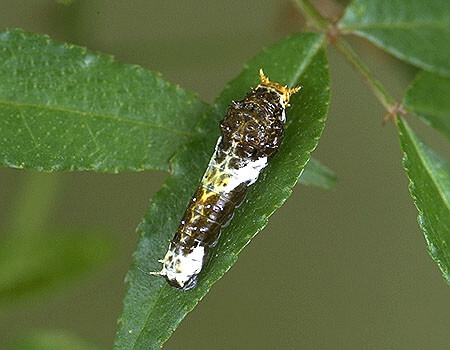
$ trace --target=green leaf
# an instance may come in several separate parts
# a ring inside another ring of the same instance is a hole
[[[22,239],[22,236],[12,237],[2,242],[0,249],[0,304],[13,302],[26,297],[34,296],[39,293],[46,292],[90,271],[104,262],[110,257],[114,246],[110,237],[90,232],[53,232],[43,235],[38,233],[34,236],[29,233]]]
[[[98,350],[101,348],[88,342],[66,331],[58,330],[36,330],[13,342],[8,349],[13,350]]]
[[[169,159],[179,147],[191,139],[192,135],[197,133],[196,124],[207,108],[195,95],[165,81],[158,75],[135,65],[123,65],[115,62],[111,56],[91,52],[83,48],[72,45],[56,43],[47,37],[23,32],[19,30],[0,31],[0,165],[19,168],[29,168],[48,171],[63,170],[91,170],[113,172],[122,170],[169,169]]]
[[[428,72],[421,72],[416,77],[414,81],[407,88],[403,103],[408,110],[422,119],[426,124],[430,125],[440,131],[450,140],[450,79]]]
[[[304,169],[304,171],[299,179],[298,183],[305,185],[311,185],[319,187],[325,189],[333,189],[335,185],[337,178],[336,174],[330,169],[312,157]]]
[[[428,248],[428,252],[438,265],[442,272],[444,278],[450,285],[450,171],[450,167],[449,163],[422,142],[404,120],[400,118],[398,123],[400,142],[403,153],[403,165],[410,181],[409,185],[409,189],[415,205],[419,213],[418,220],[420,226],[424,233]]]
[[[338,27],[344,32],[349,32],[363,37],[402,60],[426,70],[433,71],[450,77],[450,1],[434,0],[355,0],[347,9]]]
[[[192,310],[211,288],[237,260],[237,255],[268,222],[268,218],[289,196],[310,156],[310,152],[315,149],[324,126],[329,103],[329,81],[326,58],[323,46],[324,39],[322,35],[309,33],[292,36],[267,48],[247,63],[242,73],[226,87],[216,101],[210,113],[203,122],[206,133],[188,145],[174,157],[174,173],[153,199],[150,209],[138,229],[141,235],[135,255],[135,260],[126,278],[128,285],[122,313],[119,319],[119,327],[114,349],[157,349],[161,347],[188,312]],[[173,237],[185,208],[197,185],[213,151],[219,132],[218,123],[225,113],[228,104],[233,100],[241,99],[251,86],[255,86],[259,83],[258,70],[262,67],[272,80],[291,86],[301,84],[304,88],[291,99],[292,106],[287,113],[287,122],[285,138],[279,151],[259,180],[249,191],[245,201],[236,211],[232,222],[223,230],[222,237],[213,251],[199,278],[198,286],[189,292],[181,291],[169,286],[162,278],[144,274],[138,268],[148,271],[160,270],[159,260],[168,249],[168,241]]]

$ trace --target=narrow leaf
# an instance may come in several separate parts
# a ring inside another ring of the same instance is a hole
[[[174,157],[174,173],[154,198],[145,219],[138,229],[141,235],[135,255],[135,260],[126,278],[128,284],[114,349],[157,349],[161,347],[188,312],[192,310],[210,289],[237,260],[237,255],[268,222],[268,218],[289,196],[310,156],[310,152],[315,149],[324,126],[329,103],[329,80],[325,53],[322,47],[324,36],[316,34],[303,34],[292,36],[267,48],[247,63],[243,72],[226,87],[215,103],[210,113],[203,122],[206,133],[188,145]],[[256,184],[250,189],[245,201],[236,211],[232,222],[223,230],[222,237],[212,253],[200,276],[197,287],[187,293],[171,287],[161,278],[144,274],[138,268],[153,272],[161,268],[157,260],[165,255],[169,240],[173,237],[184,210],[199,181],[213,151],[219,132],[218,123],[225,113],[228,104],[234,99],[241,99],[251,86],[255,86],[259,83],[258,69],[262,67],[272,80],[291,86],[300,84],[304,87],[291,101],[292,106],[288,111],[285,138],[278,153]]]
[[[441,270],[444,278],[450,285],[450,171],[450,167],[449,163],[422,142],[404,120],[400,118],[398,123],[400,142],[403,153],[403,165],[410,181],[409,185],[409,189],[415,205],[419,213],[418,220],[420,226],[424,233],[428,247],[428,251]]]
[[[62,170],[92,170],[110,172],[122,170],[169,169],[169,159],[178,148],[189,140],[195,132],[195,126],[206,109],[206,105],[199,101],[196,96],[174,85],[169,84],[158,75],[137,66],[119,64],[110,56],[91,52],[84,48],[52,41],[46,36],[25,33],[19,30],[0,32],[0,165],[49,171]]]
[[[428,72],[420,72],[407,89],[403,104],[408,110],[421,118],[426,124],[430,125],[440,131],[450,140],[450,79]]]
[[[44,235],[40,234],[34,235],[28,234],[24,240],[19,235],[16,240],[12,237],[2,243],[0,247],[0,304],[13,302],[23,298],[28,297],[51,290],[75,278],[88,272],[102,264],[112,253],[113,243],[110,237],[90,232],[78,232],[69,233],[61,232],[54,232]]]
[[[400,59],[426,70],[436,72],[442,75],[450,76],[450,2],[438,0],[355,0],[347,9],[339,25],[340,29],[345,32],[349,32],[363,37],[396,56]]]
[[[305,185],[311,185],[319,187],[325,189],[333,189],[335,185],[337,178],[336,174],[330,169],[312,157],[304,169],[304,171],[299,179],[298,183]]]
[[[19,339],[16,339],[7,349],[14,350],[98,350],[101,348],[87,342],[79,337],[66,331],[58,330],[35,330]]]

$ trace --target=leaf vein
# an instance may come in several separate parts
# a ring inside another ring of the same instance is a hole
[[[146,317],[145,322],[143,322],[143,324],[139,332],[139,334],[134,343],[132,349],[136,349],[136,347],[137,343],[140,338],[145,327],[145,326],[150,318],[150,317],[153,312],[155,308],[157,303],[156,302],[160,297],[162,292],[167,286],[169,284],[165,283],[164,284],[159,291],[154,301],[155,301],[149,311]]]
[[[28,107],[44,109],[61,112],[76,114],[83,116],[87,116],[90,115],[94,117],[113,120],[124,123],[128,123],[162,130],[176,134],[178,134],[189,137],[194,135],[188,132],[187,132],[166,127],[161,125],[150,123],[150,122],[131,119],[127,119],[114,115],[103,114],[70,109],[59,107],[52,106],[21,102],[0,100],[0,104],[17,106],[18,108],[23,107]]]
[[[372,28],[394,28],[409,29],[413,29],[417,27],[423,27],[425,26],[439,28],[444,28],[450,25],[450,19],[446,19],[442,21],[426,21],[404,22],[380,22],[360,24],[348,26],[344,23],[341,27],[347,30],[363,29]]]
[[[289,86],[294,86],[304,71],[309,65],[314,57],[322,46],[325,41],[325,36],[322,36],[320,41],[318,39],[316,44],[308,54],[296,71],[293,75],[293,76],[289,83]]]
[[[25,127],[29,133],[33,142],[34,148],[37,149],[38,149],[38,145],[32,131],[27,122],[22,110],[20,109],[19,108],[19,113],[23,122]]]

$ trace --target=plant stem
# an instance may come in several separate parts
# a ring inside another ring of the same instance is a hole
[[[305,17],[311,21],[317,29],[323,30],[328,28],[330,23],[327,19],[323,17],[319,11],[307,0],[294,0],[295,3],[298,7],[305,15]]]
[[[395,100],[387,91],[382,84],[374,75],[369,69],[366,65],[349,44],[348,42],[342,39],[339,39],[332,43],[338,51],[342,54],[360,75],[366,83],[378,100],[388,112],[392,109],[392,106],[396,104]]]
[[[378,100],[386,110],[388,115],[401,111],[401,109],[396,101],[388,92],[379,80],[373,74],[347,41],[343,40],[340,36],[339,30],[336,25],[321,15],[319,11],[307,0],[294,0],[295,3],[305,16],[308,19],[313,23],[315,27],[321,31],[329,37],[329,42],[333,44],[338,51],[342,54],[360,75]]]

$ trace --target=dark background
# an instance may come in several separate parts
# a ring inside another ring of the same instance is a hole
[[[311,187],[297,186],[288,202],[273,215],[268,226],[241,254],[237,263],[186,318],[166,344],[167,349],[450,349],[450,293],[436,265],[426,252],[424,239],[416,220],[417,213],[407,189],[408,181],[402,168],[396,128],[391,124],[381,128],[383,109],[347,63],[330,48],[329,53],[332,100],[326,128],[314,156],[334,170],[340,178],[334,191],[326,191]],[[76,0],[70,7],[48,0],[0,0],[0,28],[22,28],[28,31],[49,34],[53,39],[70,42],[113,55],[121,62],[139,64],[148,69],[161,72],[166,79],[198,93],[203,100],[211,102],[227,82],[237,75],[245,62],[263,47],[292,33],[304,30],[304,21],[289,1],[235,0],[222,1]],[[107,265],[49,294],[0,309],[0,348],[10,339],[35,328],[68,329],[85,339],[108,348],[112,345],[125,288],[123,282],[137,239],[135,229],[148,207],[149,199],[161,186],[167,174],[160,172],[123,173],[116,175],[88,173],[39,174],[31,171],[0,169],[0,227],[3,231],[14,200],[25,182],[45,176],[57,186],[47,224],[51,227],[70,227],[93,228],[108,232],[120,248]],[[392,93],[399,99],[416,71],[358,39],[351,39],[355,47]],[[408,116],[415,130],[436,149],[448,154],[448,148],[440,135]],[[331,1],[314,1],[329,16],[338,16],[343,8]]]

